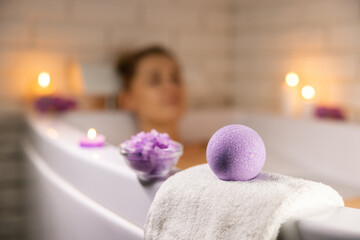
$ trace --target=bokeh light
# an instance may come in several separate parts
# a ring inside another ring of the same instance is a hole
[[[289,72],[286,76],[285,81],[286,79],[286,84],[290,87],[295,87],[297,86],[299,82],[299,78],[297,74],[292,72],[290,74]]]
[[[48,87],[50,84],[50,77],[49,73],[45,72],[43,72],[39,74],[38,78],[38,82],[39,86],[40,86],[44,88]]]
[[[97,133],[95,129],[94,128],[90,128],[88,131],[87,135],[89,139],[95,139],[97,135]]]
[[[303,87],[301,92],[304,99],[310,99],[314,98],[315,94],[315,89],[311,86],[307,85],[309,86],[305,86]]]

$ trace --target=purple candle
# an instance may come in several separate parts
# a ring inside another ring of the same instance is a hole
[[[105,136],[98,134],[94,128],[90,128],[87,133],[87,136],[82,136],[79,142],[79,143],[81,147],[90,147],[88,148],[95,147],[102,147],[105,143],[106,139]]]

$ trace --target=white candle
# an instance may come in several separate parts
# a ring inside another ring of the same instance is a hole
[[[308,118],[313,117],[315,108],[314,102],[313,98],[314,99],[316,92],[314,88],[312,86],[308,85],[303,87],[301,92],[302,96],[304,99],[302,106],[302,113],[303,117]]]
[[[297,74],[295,73],[288,73],[286,76],[285,80],[285,84],[283,85],[282,94],[282,105],[283,113],[288,116],[295,116],[297,112],[297,90],[296,86],[297,86],[299,82],[299,78]]]
[[[35,86],[34,91],[35,96],[40,97],[52,95],[54,92],[54,87],[51,80],[49,73],[45,72],[41,72],[38,76],[37,83]]]

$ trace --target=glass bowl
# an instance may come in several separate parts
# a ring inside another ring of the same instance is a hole
[[[180,143],[173,141],[173,143],[178,147],[170,149],[168,148],[163,149],[157,154],[153,153],[148,155],[143,155],[139,153],[134,152],[134,149],[127,148],[123,145],[120,145],[120,152],[122,156],[124,156],[125,161],[137,174],[140,180],[148,181],[149,180],[159,179],[163,179],[167,178],[174,168],[183,153],[183,145]]]

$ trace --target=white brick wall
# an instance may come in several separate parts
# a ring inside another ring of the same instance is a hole
[[[356,22],[347,23],[332,27],[330,30],[329,36],[330,46],[333,49],[337,49],[343,51],[354,52],[352,51],[359,52],[360,50],[360,32],[359,34],[360,28],[360,21],[354,21]]]
[[[358,89],[360,62],[360,1],[356,0],[256,0],[153,0],[14,0],[0,2],[0,99],[18,99],[25,95],[39,72],[45,70],[50,72],[59,92],[66,91],[68,87],[66,69],[69,62],[74,60],[91,61],[112,59],[119,49],[142,46],[154,43],[160,43],[174,51],[183,65],[185,78],[188,84],[190,100],[190,105],[222,105],[235,101],[239,106],[259,108],[270,107],[275,109],[280,105],[281,83],[287,71],[294,71],[299,74],[303,83],[310,83],[319,87],[318,93],[319,101],[343,105],[360,110],[360,103],[352,93]]]
[[[82,0],[80,1],[73,1],[72,5],[73,4],[71,12],[70,21],[83,23],[87,25],[94,25],[102,27],[107,26],[121,27],[124,26],[136,26],[139,18],[139,12],[136,4],[132,3],[129,1],[114,1],[109,3],[102,1],[94,1]]]
[[[8,20],[4,20],[0,22],[0,43],[6,45],[15,46],[24,45],[29,41],[30,35],[30,30],[26,21],[18,19],[10,19]]]
[[[227,64],[231,56],[232,19],[231,10],[232,0],[199,0],[195,1],[185,0],[157,0],[153,1],[139,0],[13,0],[0,2],[0,99],[9,98],[19,99],[24,95],[40,71],[49,71],[60,92],[66,91],[68,85],[66,77],[66,67],[68,62],[76,60],[91,61],[112,59],[118,50],[130,47],[144,46],[154,43],[160,43],[174,51],[183,65],[189,90],[190,105],[216,105],[223,104],[223,98],[230,89],[228,76],[231,71],[231,64]],[[8,67],[8,61],[17,63]],[[213,99],[208,96],[214,94]]]
[[[45,48],[60,49],[69,49],[73,51],[78,51],[88,49],[104,48],[104,43],[105,37],[103,29],[89,25],[79,24],[75,23],[50,23],[46,22],[44,23],[37,23],[35,27],[35,42],[36,46]]]
[[[281,103],[281,85],[287,72],[294,71],[299,74],[302,85],[309,84],[313,85],[317,91],[317,102],[325,104],[333,104],[343,106],[351,110],[358,111],[360,110],[360,52],[360,0],[294,0],[290,1],[280,0],[269,1],[263,0],[254,1],[246,0],[238,0],[236,5],[235,36],[234,44],[236,51],[234,64],[235,84],[233,95],[237,104],[244,107],[257,108],[271,108],[279,110]]]

